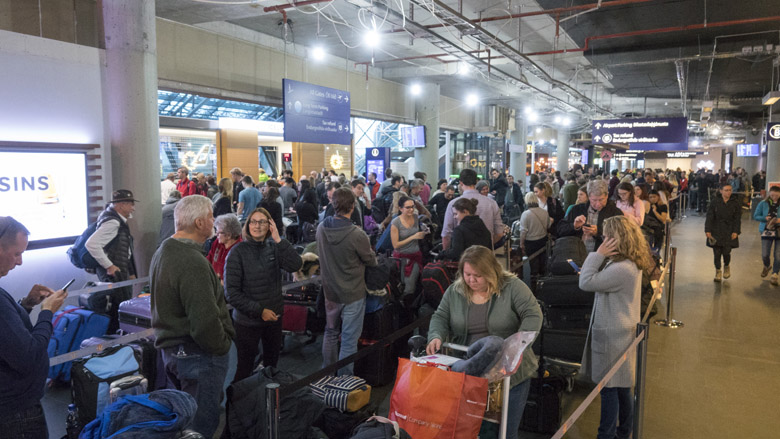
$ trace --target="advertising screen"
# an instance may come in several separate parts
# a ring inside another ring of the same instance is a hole
[[[414,126],[412,127],[402,127],[401,132],[402,146],[406,148],[421,148],[425,147],[425,126]]]
[[[79,236],[88,225],[86,166],[86,155],[82,152],[0,152],[0,204],[4,216],[11,216],[22,223],[30,232],[29,241]]]
[[[367,174],[373,173],[372,172],[376,174],[376,180],[380,183],[384,181],[384,160],[367,160]]]
[[[752,157],[760,155],[760,144],[737,144],[737,157]]]

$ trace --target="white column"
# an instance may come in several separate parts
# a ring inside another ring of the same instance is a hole
[[[769,182],[776,182],[780,181],[780,141],[768,141],[767,149],[766,170],[767,174],[766,177],[767,185],[766,189],[768,190],[769,186]],[[780,109],[780,105],[775,105],[773,109],[774,113],[771,118],[771,122],[780,122],[780,114],[777,114]]]
[[[440,85],[427,83],[422,85],[422,92],[417,98],[416,108],[418,123],[425,126],[426,134],[426,147],[415,149],[414,156],[415,159],[414,168],[410,174],[417,170],[426,173],[429,181],[433,186],[438,179],[439,124],[440,120],[439,109]]]
[[[556,170],[560,171],[562,176],[569,168],[568,162],[569,152],[569,134],[568,129],[564,128],[558,128],[557,133],[557,163]]]
[[[159,122],[157,107],[157,70],[155,0],[108,0],[101,2],[104,26],[106,65],[104,72],[105,105],[111,145],[112,188],[108,192],[119,189],[130,189],[140,202],[136,204],[135,218],[129,222],[135,245],[136,263],[140,277],[147,274],[151,258],[155,250],[161,221],[160,189]]]
[[[526,151],[527,135],[527,128],[525,119],[522,116],[518,115],[515,121],[515,130],[511,133],[510,140],[510,144],[521,146],[523,152],[514,152],[510,153],[510,165],[509,169],[510,173],[525,191],[526,185],[526,167],[527,155]],[[519,109],[516,113],[520,113]]]

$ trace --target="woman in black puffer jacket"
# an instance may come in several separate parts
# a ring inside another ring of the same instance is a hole
[[[282,315],[284,306],[282,292],[281,270],[292,272],[298,271],[302,265],[302,260],[290,243],[280,237],[279,230],[268,211],[258,207],[249,217],[244,226],[243,235],[244,241],[234,246],[227,258],[223,279],[225,286],[227,302],[234,307],[233,317],[236,334],[235,340],[238,357],[237,369],[234,381],[238,381],[251,375],[255,365],[254,360],[258,353],[258,344],[262,339],[263,347],[263,366],[276,366],[282,346]]]
[[[454,216],[460,224],[453,230],[450,247],[439,254],[438,258],[443,260],[458,261],[465,250],[474,245],[481,245],[492,249],[492,235],[480,217],[476,216],[476,209],[478,204],[478,200],[461,197],[452,202]]]

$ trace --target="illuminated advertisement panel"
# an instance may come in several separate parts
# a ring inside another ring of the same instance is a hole
[[[86,154],[82,152],[14,152],[0,151],[0,215],[13,217],[24,225],[30,231],[29,242],[61,238],[74,237],[80,235],[88,225]]]

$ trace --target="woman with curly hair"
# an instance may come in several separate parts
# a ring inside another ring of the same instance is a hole
[[[652,265],[648,245],[635,221],[625,216],[614,216],[603,221],[603,243],[586,258],[581,271],[579,285],[582,290],[596,292],[588,335],[582,361],[581,373],[598,383],[631,344],[636,334],[636,327],[640,320],[640,306],[642,271]],[[633,417],[633,404],[631,388],[634,384],[636,355],[629,354],[628,359],[601,390],[601,417],[597,439],[628,439],[632,433]]]

